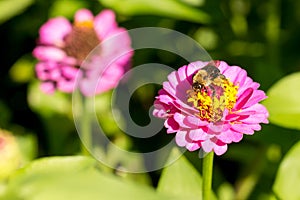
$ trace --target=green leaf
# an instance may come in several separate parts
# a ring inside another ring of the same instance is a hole
[[[25,163],[26,164],[33,160],[37,155],[38,148],[37,139],[33,134],[27,134],[29,133],[21,135],[16,135],[17,142],[18,142],[22,159],[22,167]]]
[[[92,199],[90,200],[103,199],[115,199],[130,200],[134,199],[153,200],[184,200],[180,198],[163,194],[159,194],[152,188],[147,186],[124,180],[112,175],[102,173],[94,167],[98,163],[91,158],[80,156],[70,156],[68,157],[50,157],[37,160],[32,163],[25,168],[21,170],[10,179],[5,192],[3,199],[39,200],[39,199],[48,200],[63,200],[67,199],[78,200]]]
[[[52,5],[49,11],[49,15],[52,17],[63,16],[72,19],[75,12],[79,9],[83,8],[87,6],[87,2],[85,1],[64,0],[56,0]]]
[[[22,178],[19,180],[21,180],[25,177],[29,177],[33,175],[36,176],[51,176],[57,174],[68,174],[79,173],[79,172],[94,168],[96,164],[96,160],[93,159],[89,157],[81,156],[66,156],[64,157],[47,157],[36,160],[21,170],[17,176]]]
[[[72,111],[71,113],[72,107],[71,100],[72,99],[68,98],[68,94],[66,94],[59,92],[55,92],[52,94],[46,94],[42,92],[39,86],[39,82],[38,81],[34,81],[29,85],[28,100],[29,104],[31,108],[31,109],[45,117],[53,116],[55,114],[70,115],[71,117]]]
[[[198,29],[195,34],[194,37],[201,45],[201,46],[207,50],[211,50],[216,48],[218,44],[218,36],[213,29],[205,27],[202,27]]]
[[[273,190],[279,198],[280,199],[300,199],[300,192],[299,188],[300,182],[300,142],[297,142],[287,154],[280,165],[279,168],[274,185],[273,186]]]
[[[177,0],[182,2],[184,3],[187,4],[194,6],[202,6],[205,2],[205,0]]]
[[[234,199],[235,195],[235,192],[233,187],[230,183],[226,182],[222,184],[221,184],[218,189],[218,194],[219,200],[230,200]]]
[[[189,162],[183,155],[172,164],[164,169],[160,178],[158,186],[158,191],[184,197],[187,199],[201,199],[202,195],[202,179],[200,175],[197,171]],[[170,158],[169,156],[169,161],[176,159],[181,154],[177,148],[174,148],[171,153]]]
[[[12,114],[8,106],[1,100],[0,101],[0,114],[1,112],[0,119],[0,127],[6,127],[9,123],[11,119],[12,115]]]
[[[24,11],[27,7],[33,3],[33,0],[1,0],[0,3],[0,24],[14,16]]]
[[[300,72],[294,73],[283,78],[276,83],[271,87],[267,93],[268,97],[263,103],[267,108],[270,114],[269,120],[274,124],[288,128],[291,128],[300,130],[300,105],[299,101],[300,97]]]
[[[24,83],[27,82],[34,77],[34,65],[32,60],[32,56],[24,55],[26,56],[21,57],[11,68],[9,72],[10,73],[10,77],[16,82],[20,83]]]
[[[98,0],[105,6],[113,9],[119,13],[130,16],[135,15],[154,15],[168,17],[180,20],[185,20],[200,23],[207,23],[211,20],[208,15],[202,11],[193,7],[187,5],[177,0],[162,0],[158,1],[148,0],[121,0],[123,1],[117,0]]]
[[[121,118],[115,119],[112,112],[111,101],[111,91],[107,91],[109,92],[102,93],[101,95],[96,95],[94,99],[94,111],[96,114],[99,122],[106,135],[113,136],[111,135],[116,135],[120,134],[120,131],[119,124],[123,125],[124,122],[123,122]],[[116,122],[117,119],[118,125]],[[117,112],[117,110],[114,111]]]

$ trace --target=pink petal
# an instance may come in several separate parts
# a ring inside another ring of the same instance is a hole
[[[48,69],[48,64],[43,62],[39,62],[39,64],[38,62],[35,69],[36,71],[37,77],[41,80],[48,80],[50,77]]]
[[[257,103],[257,104],[251,106],[245,109],[241,110],[241,112],[238,112],[237,115],[242,116],[248,116],[243,118],[239,119],[238,120],[244,123],[249,123],[247,124],[254,123],[268,123],[267,117],[268,119],[269,115],[269,114],[266,108],[262,105]]]
[[[251,126],[252,125],[244,124],[232,124],[231,127],[234,131],[246,134],[250,134],[250,135],[254,133],[254,131]]]
[[[157,109],[161,109],[165,111],[168,109],[169,109],[170,105],[168,103],[170,102],[166,102],[161,100],[161,96],[155,100],[154,103],[153,102],[155,108]],[[164,99],[163,97],[162,99]]]
[[[174,71],[170,73],[167,78],[168,78],[168,83],[169,83],[171,88],[176,89],[176,87],[179,83],[177,79],[177,71]]]
[[[181,67],[184,68],[186,68],[186,76],[188,77],[192,75],[198,71],[200,69],[207,65],[210,62],[195,61],[197,62],[193,62],[186,66]]]
[[[69,79],[75,79],[79,71],[78,69],[70,66],[64,66],[61,68],[62,74],[63,76]]]
[[[249,88],[245,90],[244,93],[239,96],[236,103],[234,108],[235,110],[239,110],[246,104],[253,93],[253,89],[251,88]]]
[[[52,45],[62,47],[64,46],[64,37],[72,31],[72,26],[70,22],[66,19],[62,17],[58,17],[49,20],[43,25],[41,27],[39,31],[40,36],[39,41],[40,43],[48,45]]]
[[[254,107],[250,107],[242,110],[235,111],[233,114],[229,114],[228,116],[232,115],[233,117],[236,116],[240,117],[244,116],[253,115],[257,113],[256,109],[252,108]],[[254,105],[252,106],[254,106],[258,105],[256,104]]]
[[[209,123],[207,121],[203,121],[199,118],[194,116],[186,116],[185,120],[184,118],[184,123],[191,127],[192,128],[198,128],[203,126],[207,126]]]
[[[171,103],[171,101],[172,103],[174,99],[169,96],[170,95],[165,95],[161,94],[157,99],[161,102],[167,104]]]
[[[91,11],[87,9],[81,9],[79,10],[75,13],[74,19],[75,23],[75,24],[79,22],[93,21],[94,19],[94,17]]]
[[[179,125],[174,119],[175,118],[171,117],[167,119],[164,124],[167,129],[167,133],[173,133],[179,130],[180,126]]]
[[[175,140],[178,146],[183,147],[187,145],[186,136],[187,132],[185,131],[179,131],[176,133]]]
[[[222,61],[220,61],[219,64],[218,68],[222,74],[224,74],[224,70],[225,71],[230,67],[226,62]]]
[[[215,143],[209,139],[207,140],[206,140],[202,142],[201,143],[201,147],[202,147],[204,151],[208,153],[212,151],[214,146],[215,146]]]
[[[194,151],[199,149],[201,146],[201,142],[193,142],[191,143],[187,143],[186,145],[186,149],[190,151]]]
[[[255,90],[259,88],[260,84],[256,82],[252,82],[254,81],[249,77],[248,76],[245,80],[244,84],[242,85],[241,86],[241,87],[246,88],[253,88]]]
[[[169,116],[169,114],[170,114],[172,113],[167,113],[167,110],[172,110],[169,108],[171,107],[166,104],[164,104],[157,100],[155,100],[154,105],[155,109],[153,111],[153,115],[160,118],[165,118]]]
[[[122,56],[122,52],[119,50],[113,53],[111,47],[102,47],[107,49],[100,52],[102,53],[100,58],[96,53],[94,56],[95,59],[93,61],[84,63],[84,69],[87,74],[87,78],[80,83],[81,90],[88,96],[94,95],[96,93],[98,94],[104,92],[117,86],[122,77],[125,72],[127,65],[122,65],[116,61]]]
[[[175,88],[176,88],[176,92],[175,94],[177,98],[186,104],[186,102],[188,98],[188,96],[187,91],[192,89],[192,87],[190,83],[186,80],[181,82],[180,81],[180,85],[179,83]]]
[[[199,111],[183,102],[180,100],[175,100],[172,102],[175,107],[183,113],[188,115],[192,115],[199,112]]]
[[[240,68],[241,70],[240,69],[239,74],[236,74],[236,78],[233,80],[231,81],[236,85],[243,85],[247,77],[247,73],[246,70]]]
[[[53,62],[65,60],[66,56],[65,52],[60,49],[59,49],[55,47],[38,46],[33,50],[33,54],[37,59],[45,61],[51,61]]]
[[[58,63],[52,62],[40,62],[36,64],[36,71],[47,71],[51,70],[55,68],[58,68]]]
[[[131,62],[129,62],[133,54],[133,51],[131,47],[131,40],[127,32],[126,31],[122,31],[122,33],[117,33],[108,37],[104,38],[100,44],[98,49],[100,50],[101,58],[98,62],[104,68],[112,63],[121,65],[124,67],[130,63]],[[96,57],[99,55],[94,53]]]
[[[193,129],[188,132],[188,137],[193,141],[200,141],[205,140],[210,138],[208,134],[203,131],[202,129]]]
[[[99,93],[110,90],[111,89],[116,87],[119,83],[124,73],[124,71],[123,67],[115,64],[112,64],[104,71],[98,76],[100,77],[93,77],[97,79],[97,84],[96,93]]]
[[[229,78],[231,82],[235,83],[237,82],[235,82],[239,74],[241,73],[242,69],[240,67],[236,66],[230,66],[232,67],[228,67],[223,73],[224,76],[225,74],[226,78]]]
[[[68,93],[73,92],[75,87],[74,81],[67,80],[63,79],[62,79],[58,81],[57,84],[57,88],[61,91]]]
[[[177,72],[176,74],[176,78],[178,81],[178,83],[186,82],[187,80],[186,68],[184,67],[180,67]],[[189,85],[191,84],[187,83],[185,83]]]
[[[61,77],[61,73],[60,69],[56,68],[58,69],[54,69],[49,72],[49,78],[52,80],[56,80],[60,78]]]
[[[237,112],[237,114],[242,115],[251,115],[257,113],[264,114],[262,113],[267,114],[268,114],[268,112],[266,108],[264,108],[266,107],[260,104],[255,104],[251,106],[242,110],[239,112]]]
[[[220,145],[215,145],[214,148],[214,152],[217,153],[215,154],[219,156],[223,154],[227,151],[228,146],[225,144],[226,145],[218,146]]]
[[[168,94],[164,89],[160,89],[158,92],[159,95],[168,95]],[[159,96],[158,95],[158,97],[159,97]]]
[[[50,78],[49,73],[41,71],[37,71],[36,74],[38,79],[42,80],[43,81],[49,80]]]
[[[246,108],[251,106],[267,98],[267,97],[263,91],[261,90],[255,90],[250,98],[247,102],[243,107],[245,107]]]
[[[265,114],[257,114],[253,115],[249,115],[246,119],[238,120],[241,122],[249,124],[261,123],[265,122],[266,116]]]
[[[234,114],[230,114],[226,115],[226,116],[225,120],[228,121],[236,121],[237,120],[242,116],[237,113],[232,113]],[[255,114],[255,112],[252,113]]]
[[[52,82],[44,82],[42,83],[41,83],[40,87],[42,91],[48,94],[52,94],[55,90],[54,83]]]
[[[94,26],[95,30],[99,36],[101,38],[105,38],[115,32],[118,27],[115,19],[115,15],[113,11],[109,10],[104,10],[96,16],[94,20]]]
[[[182,67],[177,70],[179,71],[176,71],[168,76],[168,79],[172,88],[176,89],[176,96],[180,99],[186,99],[187,93],[186,95],[186,91],[189,89],[192,89],[191,86],[190,82],[187,80],[186,73],[186,69],[183,67]]]
[[[98,81],[94,79],[90,80],[85,78],[86,79],[81,79],[80,82],[78,82],[80,90],[83,94],[83,95],[88,96],[93,96],[95,93],[96,86],[97,82]]]
[[[131,64],[131,59],[134,53],[134,52],[130,45],[131,45],[131,41],[129,37],[123,37],[122,43],[118,43],[123,46],[119,48],[119,50],[122,49],[121,52],[123,53],[115,60],[115,64],[122,65],[126,72],[128,70]],[[127,40],[128,44],[127,42],[123,40]],[[127,46],[125,45],[127,44]]]
[[[208,126],[208,131],[207,129],[208,134],[219,134],[221,132],[228,130],[230,127],[230,125],[221,121],[222,122],[216,123],[210,123]]]
[[[217,138],[223,142],[228,144],[232,142],[238,142],[242,140],[243,136],[243,134],[242,133],[231,130],[226,130],[228,131],[223,132],[215,137],[217,137]]]
[[[175,98],[176,98],[176,94],[175,96],[176,91],[175,90],[169,82],[165,81],[164,83],[163,81],[163,88],[167,93],[168,91],[168,94],[174,97]]]
[[[258,131],[262,130],[261,129],[261,125],[259,124],[253,124],[252,126],[253,130]]]
[[[183,122],[185,118],[185,116],[177,112],[177,113],[174,114],[174,120],[178,123],[181,128],[191,128],[188,126]]]
[[[240,83],[239,86],[238,92],[237,96],[239,96],[247,90],[247,89],[252,88],[254,91],[258,89],[260,85],[261,84],[259,84],[255,82],[252,82],[254,81],[250,78],[248,77],[247,76],[244,82],[245,83]]]

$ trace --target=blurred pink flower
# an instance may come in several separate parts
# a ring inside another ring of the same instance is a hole
[[[163,83],[163,89],[161,89],[154,103],[155,108],[153,112],[154,116],[165,119],[165,126],[167,129],[167,133],[176,133],[176,142],[179,146],[184,147],[190,151],[194,151],[202,148],[204,152],[209,152],[213,151],[218,155],[224,154],[227,150],[227,144],[240,141],[244,134],[251,135],[256,131],[261,129],[260,123],[268,123],[268,112],[264,106],[258,103],[262,100],[266,98],[265,92],[258,90],[259,85],[247,76],[246,71],[237,66],[230,66],[226,63],[222,61],[215,61],[213,65],[214,72],[210,74],[208,67],[212,63],[197,61],[184,66],[173,72],[168,77],[168,81]],[[199,86],[195,81],[195,74],[197,74],[201,68],[201,74],[207,75]]]
[[[49,20],[40,28],[39,35],[38,46],[33,50],[33,54],[39,61],[36,66],[36,73],[38,78],[42,81],[41,88],[45,93],[51,93],[57,90],[69,93],[74,91],[77,86],[83,94],[88,96],[106,91],[115,87],[123,74],[128,69],[133,52],[131,48],[131,41],[126,29],[118,27],[115,18],[114,12],[110,10],[104,10],[95,17],[88,9],[80,9],[75,15],[73,24],[63,17],[57,17]],[[84,59],[94,50],[88,61]],[[94,49],[100,44],[99,48]],[[80,80],[77,84],[75,81]]]

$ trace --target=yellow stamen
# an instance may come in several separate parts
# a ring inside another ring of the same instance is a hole
[[[226,78],[223,82],[222,87],[224,91],[225,101],[225,105],[228,110],[231,111],[231,110],[234,106],[236,102],[237,98],[238,86],[235,86],[232,82],[227,79]]]
[[[73,24],[77,27],[80,27],[93,28],[94,25],[92,20],[87,20],[83,21],[76,22]]]
[[[216,85],[212,85],[212,89],[217,89],[215,88],[219,87],[219,91],[222,90],[216,96],[216,93],[213,97],[212,94],[208,95],[209,94],[205,91],[198,91],[198,92],[191,90],[188,91],[189,95],[187,102],[189,102],[200,112],[195,114],[196,115],[200,117],[200,119],[205,120],[212,122],[216,122],[222,119],[224,110],[227,109],[230,113],[233,108],[236,102],[237,98],[238,86],[234,85],[232,82],[227,79],[222,79],[222,80],[221,84]]]

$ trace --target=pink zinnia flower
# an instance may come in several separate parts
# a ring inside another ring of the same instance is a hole
[[[48,20],[40,29],[39,34],[38,46],[34,49],[33,54],[39,61],[36,67],[36,73],[38,78],[42,81],[41,88],[45,93],[51,93],[57,90],[69,93],[74,91],[75,87],[79,87],[82,93],[86,95],[91,95],[105,91],[115,87],[122,76],[129,66],[132,55],[131,41],[126,29],[118,27],[115,18],[114,12],[110,10],[104,10],[95,17],[88,9],[82,9],[76,12],[73,25],[65,17],[59,17]],[[89,53],[100,44],[101,45],[93,55],[89,57],[88,61],[85,60]],[[79,80],[78,85],[75,83],[77,75],[79,75]]]
[[[268,112],[264,106],[258,103],[266,97],[265,93],[258,89],[260,85],[247,76],[246,71],[237,66],[230,66],[223,61],[207,62],[198,61],[182,67],[170,74],[167,81],[163,83],[163,89],[161,89],[154,103],[155,108],[153,112],[154,116],[165,119],[165,126],[167,129],[167,133],[176,133],[176,142],[179,146],[184,147],[190,151],[194,151],[201,148],[205,152],[209,152],[213,151],[218,155],[224,154],[227,150],[227,144],[234,142],[238,142],[243,138],[243,134],[251,135],[256,131],[261,129],[260,123],[268,123]]]

